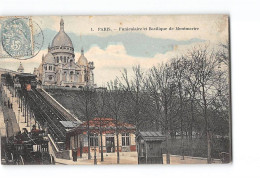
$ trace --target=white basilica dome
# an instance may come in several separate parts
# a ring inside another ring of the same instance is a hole
[[[49,52],[48,52],[46,56],[44,58],[44,63],[54,64],[55,62],[54,56]]]
[[[81,66],[87,66],[88,65],[88,61],[86,57],[84,56],[84,52],[82,48],[81,53],[81,55],[78,60],[77,64]]]
[[[64,28],[64,23],[63,19],[61,19],[60,24],[60,30],[56,36],[54,38],[52,42],[52,47],[69,47],[73,48],[73,45],[71,40],[69,36],[65,33]]]

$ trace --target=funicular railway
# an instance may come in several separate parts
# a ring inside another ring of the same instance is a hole
[[[34,112],[35,119],[46,132],[46,133],[50,134],[52,139],[55,143],[59,150],[66,150],[66,128],[62,125],[61,121],[77,121],[73,117],[69,115],[54,101],[50,98],[44,90],[40,88],[35,88],[37,87],[36,80],[34,75],[30,76],[30,75],[19,74],[15,76],[17,77],[21,86],[20,90],[21,96],[23,96],[30,109]]]
[[[60,150],[66,149],[65,148],[66,134],[66,130],[64,127],[60,122],[61,121],[66,121],[66,118],[48,101],[44,98],[40,91],[40,88],[39,90],[35,89],[32,89],[26,93],[28,93],[28,102],[32,111],[38,111],[34,113],[35,115],[36,120],[40,123],[40,125],[44,127],[47,133],[51,134],[52,137],[58,146]]]
[[[5,81],[7,85],[13,88],[19,98],[19,104],[21,103],[29,108],[33,113],[34,118],[38,125],[44,133],[44,135],[48,137],[48,141],[52,143],[58,151],[66,150],[66,135],[67,131],[65,127],[62,123],[62,121],[66,121],[79,122],[69,113],[67,113],[63,107],[58,105],[45,91],[40,88],[35,88],[37,87],[36,76],[31,74],[21,73],[13,76],[7,75],[5,77]],[[46,143],[40,141],[40,143],[46,147]],[[49,152],[48,148],[42,152]]]

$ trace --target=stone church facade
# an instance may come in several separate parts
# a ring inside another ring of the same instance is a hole
[[[60,25],[60,30],[54,38],[51,45],[49,45],[47,54],[42,56],[42,62],[39,67],[34,69],[34,74],[37,75],[39,81],[41,81],[42,85],[51,86],[57,86],[78,88],[85,87],[94,87],[94,75],[93,71],[95,67],[93,62],[89,62],[85,56],[84,57],[84,52],[83,47],[81,51],[81,55],[76,63],[73,44],[69,36],[65,33],[64,28],[64,22],[61,18]]]

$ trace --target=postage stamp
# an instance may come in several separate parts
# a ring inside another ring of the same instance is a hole
[[[30,18],[8,18],[2,23],[1,28],[1,51],[0,58],[14,58],[22,60],[30,59],[31,58],[38,54],[42,47],[44,39],[43,33],[39,25]]]

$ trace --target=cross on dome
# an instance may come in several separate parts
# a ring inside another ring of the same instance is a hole
[[[63,18],[61,18],[60,23],[60,31],[64,31],[64,22]]]

